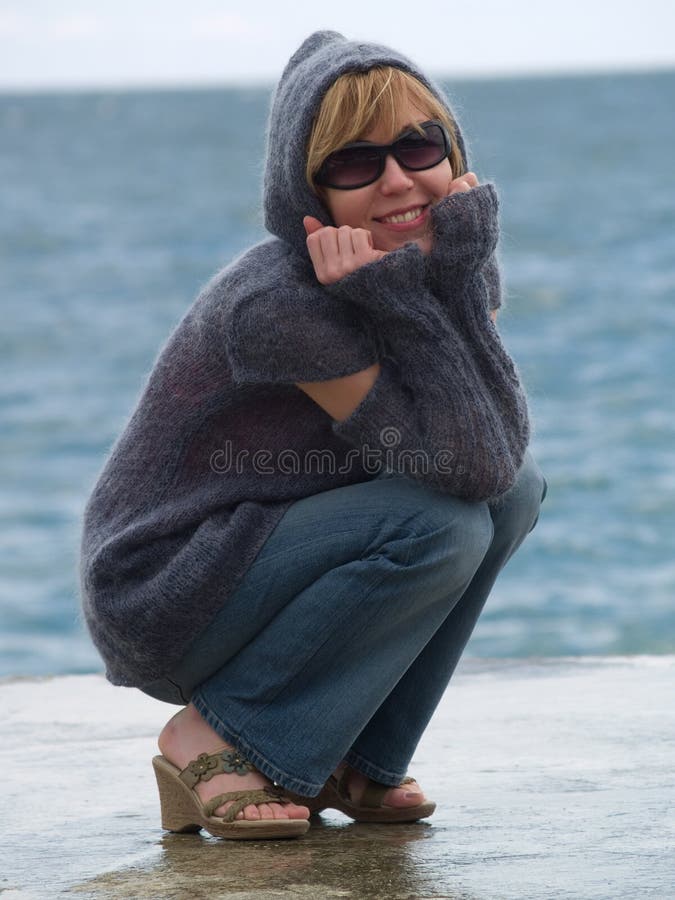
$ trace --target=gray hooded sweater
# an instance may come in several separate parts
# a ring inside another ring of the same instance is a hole
[[[493,500],[512,485],[529,440],[527,404],[516,370],[490,318],[489,309],[499,305],[499,276],[494,254],[498,238],[498,196],[490,184],[447,197],[432,208],[433,248],[428,257],[410,243],[325,288],[317,281],[306,247],[303,217],[308,214],[333,225],[328,212],[304,181],[305,147],[323,95],[340,73],[386,64],[411,72],[447,106],[445,95],[406,58],[385,47],[348,41],[336,32],[311,34],[288,62],[274,96],[269,122],[264,193],[265,225],[274,237],[253,247],[215,275],[184,316],[161,351],[130,420],[112,450],[94,488],[84,514],[80,572],[84,616],[112,683],[140,687],[166,675],[225,604],[288,508],[300,498],[375,477],[382,467],[468,500]],[[382,370],[368,395],[345,421],[335,421],[294,384],[338,378],[365,369],[378,360]]]

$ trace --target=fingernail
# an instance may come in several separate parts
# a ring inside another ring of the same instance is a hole
[[[421,793],[417,792],[406,792],[404,795],[405,798],[408,799],[418,798],[421,797]]]

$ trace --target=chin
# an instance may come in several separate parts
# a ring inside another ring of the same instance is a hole
[[[416,238],[403,238],[396,240],[383,242],[383,245],[378,244],[374,245],[376,249],[386,252],[391,252],[401,248],[405,245],[411,243],[415,243],[420,249],[422,253],[427,254],[431,251],[431,238],[427,236]]]
[[[417,245],[422,253],[426,255],[430,253],[431,249],[431,239],[427,236],[399,242],[396,246],[390,249],[395,249],[403,246],[407,243],[413,243]]]

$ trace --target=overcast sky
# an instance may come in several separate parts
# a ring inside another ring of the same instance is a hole
[[[482,0],[464,5],[447,0],[316,0],[312,4],[296,0],[220,0],[0,0],[0,89],[39,87],[202,84],[235,82],[274,83],[287,60],[308,33],[321,28],[337,30],[351,38],[378,41],[398,48],[434,76],[499,74],[503,73],[675,67],[675,0]]]

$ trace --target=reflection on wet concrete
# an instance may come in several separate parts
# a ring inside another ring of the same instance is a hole
[[[345,898],[393,898],[402,900],[445,897],[454,900],[478,900],[478,895],[459,886],[453,891],[448,886],[444,841],[434,841],[434,829],[430,824],[418,823],[392,827],[351,823],[337,816],[333,821],[325,817],[315,817],[309,833],[298,841],[263,842],[249,845],[222,842],[204,835],[196,840],[185,835],[166,835],[160,840],[163,852],[160,858],[141,871],[132,869],[108,875],[74,890],[78,896],[96,891],[97,898],[139,896],[174,898],[252,897]]]
[[[675,705],[673,699],[675,657],[654,657],[463,661],[418,749],[411,771],[438,805],[435,815],[420,823],[387,826],[354,823],[333,810],[313,818],[311,830],[298,840],[235,843],[201,835],[175,835],[162,832],[151,762],[158,730],[175,709],[136,692],[113,688],[97,675],[0,683],[0,763],[4,774],[1,805],[0,900],[72,897],[95,900],[126,898],[302,898],[496,900],[626,900],[675,897]]]

